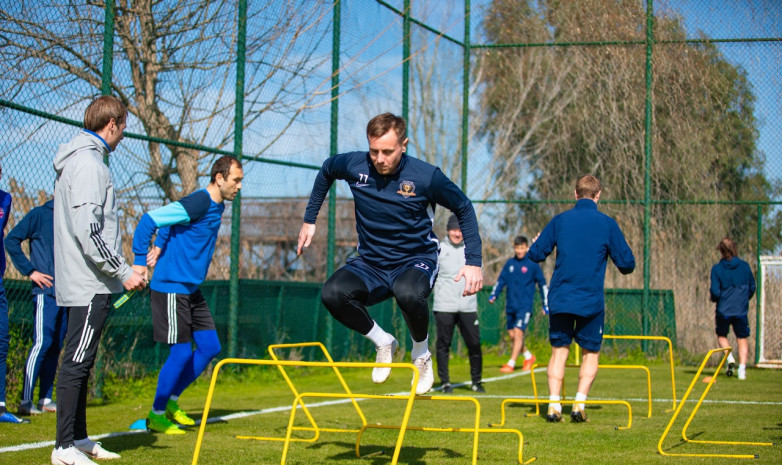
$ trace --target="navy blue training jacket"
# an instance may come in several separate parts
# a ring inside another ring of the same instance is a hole
[[[548,298],[550,314],[564,313],[586,316],[595,315],[605,310],[604,283],[607,259],[609,256],[622,274],[631,273],[635,267],[635,260],[632,252],[615,220],[598,211],[596,202],[590,199],[579,199],[574,208],[555,216],[547,225],[527,252],[532,261],[541,262],[557,247],[555,267],[550,283]]]
[[[54,200],[49,200],[42,205],[34,208],[18,222],[5,238],[5,248],[14,266],[25,276],[30,276],[34,270],[51,276],[54,283],[54,238],[53,215]],[[33,282],[32,295],[45,294],[55,297],[55,286],[48,288],[42,288]],[[30,255],[29,260],[23,251],[21,245],[25,240],[30,240]]]
[[[489,300],[498,297],[507,285],[508,290],[506,297],[506,312],[515,314],[532,311],[534,297],[535,285],[537,284],[541,297],[542,307],[547,307],[547,298],[546,281],[540,266],[526,255],[520,259],[515,256],[511,258],[506,262],[490,295]]]
[[[359,255],[369,263],[380,268],[393,267],[405,263],[415,256],[426,257],[436,262],[440,243],[432,230],[436,203],[455,213],[464,236],[466,265],[482,266],[481,240],[479,234],[477,220],[472,204],[465,194],[436,167],[403,153],[397,172],[389,175],[381,175],[375,170],[368,152],[351,152],[336,155],[327,159],[316,177],[304,218],[305,223],[314,224],[324,199],[334,180],[341,179],[348,183],[354,198]]]
[[[734,257],[729,260],[723,259],[712,267],[711,273],[710,296],[712,301],[716,303],[716,311],[726,317],[743,316],[747,315],[749,299],[754,295],[756,288],[756,283],[749,265],[739,257]]]

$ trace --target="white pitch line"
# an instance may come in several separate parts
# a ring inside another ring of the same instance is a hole
[[[208,423],[231,420],[253,416],[290,410],[291,406],[280,406],[260,410],[235,413],[217,417],[209,417]],[[0,448],[0,454],[54,446],[55,441],[41,441],[43,442],[28,443]],[[762,405],[780,406],[782,402],[744,401],[716,400],[705,399],[702,403],[725,404]],[[146,429],[108,433],[92,436],[93,440],[143,433],[147,433]],[[528,375],[530,371],[520,371],[510,374],[484,379],[483,382],[493,382]],[[350,398],[307,404],[308,408],[336,405],[351,402]],[[481,394],[477,394],[477,398],[508,398],[508,396]],[[648,402],[647,398],[633,398],[624,400],[642,402]],[[671,403],[673,399],[653,399],[653,402]],[[469,386],[470,382],[452,384],[453,387]],[[407,395],[410,391],[402,391],[386,395]],[[512,398],[533,399],[533,396],[514,396]],[[613,400],[606,398],[592,397],[591,400]],[[536,372],[545,371],[546,367],[535,369]],[[356,398],[355,401],[362,401],[367,399]],[[688,403],[698,402],[692,398]],[[440,386],[432,391],[441,391]],[[196,425],[200,424],[202,420],[197,420]],[[301,408],[300,404],[297,408]]]

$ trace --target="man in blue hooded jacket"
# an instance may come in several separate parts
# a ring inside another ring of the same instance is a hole
[[[711,274],[710,295],[711,301],[716,303],[715,327],[719,345],[723,348],[730,347],[727,337],[731,325],[737,340],[739,358],[738,379],[742,380],[746,379],[746,364],[748,353],[748,339],[750,332],[748,321],[748,304],[756,289],[755,279],[748,264],[738,257],[737,246],[734,241],[727,237],[721,240],[717,248],[720,252],[722,259],[712,267]],[[735,366],[735,358],[731,352],[728,356],[726,375],[732,377]]]

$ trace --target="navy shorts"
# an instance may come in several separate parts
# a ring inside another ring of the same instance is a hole
[[[515,329],[526,330],[530,320],[532,312],[530,311],[514,313],[512,312],[508,312],[506,308],[506,329],[510,331],[510,330]]]
[[[367,263],[362,257],[355,257],[348,260],[347,264],[342,268],[349,271],[354,274],[362,280],[366,286],[369,292],[369,296],[366,305],[369,306],[376,304],[393,296],[393,285],[396,279],[404,272],[410,269],[417,269],[426,274],[429,278],[429,285],[431,290],[434,283],[438,270],[438,261],[420,257],[412,257],[408,262],[393,268],[383,269]]]
[[[583,349],[595,352],[599,352],[601,347],[603,335],[603,328],[605,312],[601,312],[597,314],[587,317],[571,314],[563,313],[549,314],[549,336],[552,347],[565,347],[570,345],[574,338],[578,345]]]
[[[715,322],[717,336],[727,337],[731,326],[733,327],[734,334],[738,338],[748,338],[750,335],[750,330],[747,315],[741,316],[734,316],[728,317],[724,316],[719,313],[716,313]]]

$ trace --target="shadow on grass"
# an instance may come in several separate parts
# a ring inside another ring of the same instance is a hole
[[[245,413],[248,411],[245,409],[239,409],[235,410],[214,408],[209,410],[209,416],[210,422],[213,418],[225,416],[238,413]],[[195,411],[193,412],[189,412],[188,415],[195,420],[200,420],[203,415],[203,411]]]
[[[446,458],[465,458],[464,454],[447,448],[435,447],[412,447],[408,445],[404,445],[400,453],[399,461],[411,465],[422,465],[431,464],[435,458],[431,456],[424,460],[425,454],[432,453],[441,454]],[[393,455],[395,443],[390,444],[386,447],[382,447],[375,445],[366,445],[362,447],[363,459],[372,459],[372,463],[386,463]],[[355,443],[343,442],[338,442],[320,442],[307,447],[310,449],[319,449],[325,446],[339,447],[347,449],[345,452],[331,455],[327,459],[342,461],[343,460],[355,460]],[[377,452],[381,451],[384,453],[374,456],[366,456]]]
[[[166,449],[170,447],[156,445],[157,439],[156,434],[148,432],[143,433],[105,437],[101,441],[103,447],[108,450],[122,455],[123,452],[138,449]]]
[[[526,409],[530,413],[535,413],[535,406],[531,404],[513,403],[507,405],[505,409],[511,410],[522,409]],[[603,409],[604,407],[598,404],[585,404],[585,410],[593,410],[598,411]],[[540,404],[540,409],[545,415],[545,411],[547,408],[547,402]],[[569,412],[573,407],[568,405],[563,405],[563,412]]]
[[[662,448],[666,451],[671,451],[679,447],[686,445],[692,445],[687,442],[679,438],[678,442],[666,448]],[[697,438],[704,434],[703,431],[688,435],[688,439],[692,440]]]

